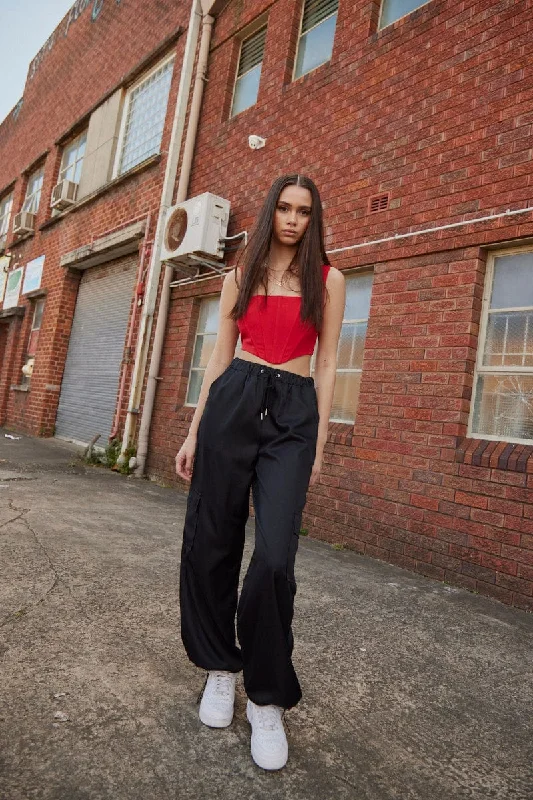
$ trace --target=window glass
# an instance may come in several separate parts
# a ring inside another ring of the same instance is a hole
[[[533,252],[516,254],[497,256],[488,277],[491,281],[490,300],[484,304],[484,335],[480,347],[475,379],[475,396],[472,413],[472,434],[484,437],[532,443],[533,437]]]
[[[346,303],[337,352],[337,372],[330,421],[355,422],[362,369],[365,342],[370,306],[373,278],[372,272],[357,274],[345,274],[346,286]],[[314,372],[315,355],[312,356],[312,372]]]
[[[200,310],[193,354],[186,404],[193,405],[197,404],[206,367],[215,345],[219,324],[219,315],[220,295],[201,300]],[[242,352],[240,335],[234,352],[236,357]]]
[[[331,58],[333,48],[337,17],[338,0],[306,0],[303,12],[302,28],[298,48],[295,71],[295,78],[299,77],[321,65]]]
[[[266,35],[266,26],[242,43],[232,108],[232,115],[235,115],[255,104],[257,100]]]
[[[65,147],[62,159],[62,164],[59,176],[59,181],[68,180],[78,184],[81,177],[81,172],[85,150],[87,137],[87,131],[84,132]]]
[[[174,61],[167,62],[154,71],[141,83],[132,89],[128,96],[126,106],[126,115],[119,169],[120,175],[155,154],[159,152],[165,120]]]
[[[0,200],[0,245],[7,238],[13,201],[13,194],[10,194]]]
[[[381,28],[385,27],[405,15],[411,12],[417,8],[427,4],[430,0],[383,0],[382,10],[379,27]]]
[[[26,195],[22,210],[35,214],[37,213],[39,206],[44,174],[44,167],[42,167],[30,175],[27,186]]]

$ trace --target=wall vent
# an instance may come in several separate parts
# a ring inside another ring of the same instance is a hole
[[[369,199],[369,209],[370,213],[375,213],[381,211],[387,210],[389,206],[390,193],[385,193],[372,196]]]

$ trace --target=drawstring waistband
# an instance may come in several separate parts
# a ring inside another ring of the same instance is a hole
[[[229,366],[230,369],[234,369],[246,372],[250,375],[254,375],[260,378],[263,382],[260,417],[262,421],[267,416],[273,389],[276,381],[284,383],[299,385],[314,384],[314,380],[312,376],[302,376],[292,372],[260,364],[235,357]]]
[[[267,416],[268,412],[268,395],[269,391],[273,388],[275,378],[279,378],[281,377],[279,372],[274,375],[269,371],[266,375],[266,381],[264,385],[261,406],[261,421]]]

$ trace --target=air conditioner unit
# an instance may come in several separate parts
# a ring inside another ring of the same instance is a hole
[[[35,225],[35,214],[26,211],[22,211],[15,215],[13,229],[14,234],[19,234],[33,232]]]
[[[64,209],[75,204],[77,194],[78,184],[68,180],[62,180],[52,189],[51,207],[60,210]]]
[[[229,201],[210,193],[204,193],[168,209],[165,223],[161,259],[183,267],[197,268],[198,264],[222,261],[224,253],[220,240],[226,236],[230,209]]]

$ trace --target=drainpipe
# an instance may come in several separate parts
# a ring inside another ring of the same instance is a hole
[[[171,290],[170,286],[173,276],[173,267],[166,263],[148,378],[138,437],[136,476],[141,477],[144,473],[149,443],[149,435],[160,365],[169,310]],[[214,17],[204,14],[202,21],[202,29],[199,54],[194,88],[176,198],[176,204],[186,200],[195,145],[200,112],[206,76]]]
[[[161,247],[167,210],[171,206],[182,142],[197,46],[202,10],[200,0],[192,0],[190,16],[175,110],[155,235],[148,271],[143,309],[140,321],[132,380],[121,451],[119,461],[125,458],[124,454],[134,437],[136,422],[141,399],[161,269]]]

